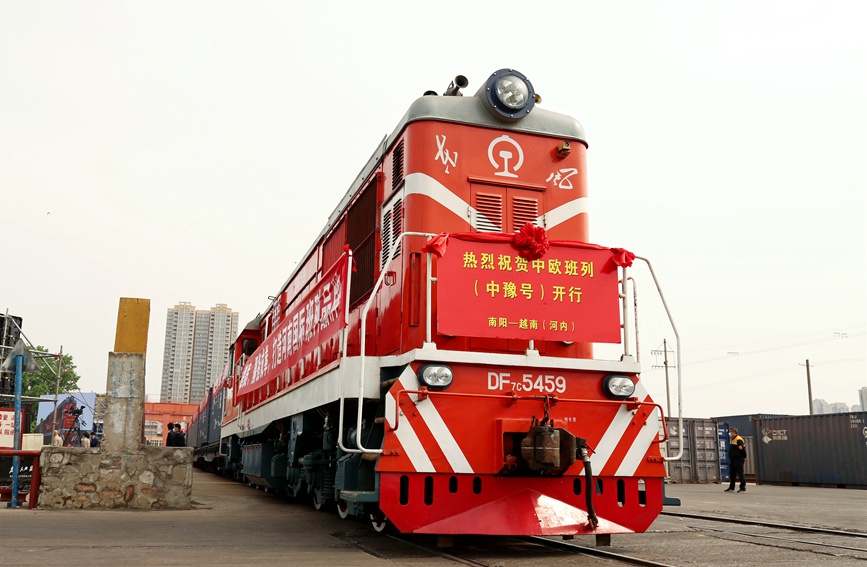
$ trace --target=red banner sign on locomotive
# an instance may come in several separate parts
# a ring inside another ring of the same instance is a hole
[[[618,343],[621,335],[619,313],[618,280],[616,271],[606,268],[612,255],[609,249],[590,245],[554,244],[542,258],[526,259],[510,246],[512,235],[479,235],[472,233],[450,234],[448,249],[438,263],[438,308],[437,330],[445,335],[522,339]]]
[[[348,274],[349,254],[343,254],[302,303],[288,313],[276,330],[272,332],[246,363],[239,382],[238,395],[242,395],[255,390],[277,373],[284,372],[313,351],[321,342],[320,338],[330,336],[346,325],[345,292]]]

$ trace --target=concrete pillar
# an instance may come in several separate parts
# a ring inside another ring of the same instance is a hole
[[[106,389],[107,402],[104,425],[105,443],[107,450],[111,452],[123,452],[138,451],[144,439],[145,365],[149,320],[150,300],[137,298],[120,298],[115,343],[115,352],[109,353],[108,373]]]
[[[143,441],[144,417],[145,367],[145,355],[136,353],[120,353],[110,352],[108,362],[108,375],[106,389],[107,402],[104,423],[104,445],[108,452],[127,452],[138,451]]]

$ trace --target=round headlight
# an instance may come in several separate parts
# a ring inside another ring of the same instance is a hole
[[[495,117],[507,121],[517,121],[530,113],[536,101],[536,96],[531,82],[521,73],[512,69],[501,69],[490,76],[484,87],[486,107]]]
[[[496,83],[495,92],[499,100],[509,108],[519,109],[526,105],[529,95],[529,90],[527,83],[514,75],[508,75],[499,79]]]
[[[603,382],[603,390],[606,395],[614,398],[623,399],[631,397],[635,391],[635,384],[630,377],[622,375],[607,375]]]
[[[440,365],[426,365],[418,372],[418,378],[422,384],[431,388],[440,389],[446,388],[452,383],[453,377],[453,373],[449,367]]]

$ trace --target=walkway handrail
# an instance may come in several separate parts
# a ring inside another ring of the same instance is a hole
[[[19,450],[0,448],[0,456],[27,457],[33,458],[33,465],[30,485],[28,509],[34,509],[37,503],[40,485],[41,485],[41,471],[39,461],[41,450]],[[18,502],[12,501],[10,506],[14,508],[18,507]],[[17,500],[17,494],[13,496],[13,500]],[[20,467],[20,463],[17,465]]]
[[[338,445],[342,451],[349,453],[358,453],[381,454],[382,449],[367,448],[363,446],[361,435],[364,378],[365,374],[366,327],[367,315],[384,280],[388,268],[402,246],[394,246],[386,264],[382,267],[379,277],[372,290],[370,296],[361,313],[360,366],[358,385],[358,401],[356,431],[356,449],[352,449],[343,445],[344,404],[345,400],[343,370],[347,356],[346,328],[344,332],[343,349],[339,373],[340,377],[340,393],[338,439]],[[427,252],[426,297],[426,345],[431,344],[431,285],[432,281],[431,272],[431,252]],[[429,238],[437,235],[433,233],[413,232],[402,232],[396,240],[401,243],[406,236],[417,236]],[[349,282],[347,288],[347,315],[349,311],[348,297]]]
[[[639,256],[635,256],[635,260],[642,260],[647,265],[654,282],[675,336],[675,347],[677,359],[678,420],[679,444],[679,451],[676,456],[667,457],[663,457],[666,461],[679,460],[683,454],[683,429],[682,406],[682,378],[681,371],[682,367],[681,350],[679,334],[668,306],[650,261],[646,258]]]

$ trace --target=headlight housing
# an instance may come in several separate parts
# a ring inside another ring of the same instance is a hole
[[[635,382],[629,376],[618,374],[612,374],[605,377],[602,384],[603,392],[609,397],[617,399],[625,399],[633,396],[635,389]]]
[[[512,69],[501,69],[491,75],[484,86],[485,92],[485,99],[489,111],[496,117],[502,120],[511,122],[516,121],[529,114],[535,105],[536,93],[530,81],[521,73]]]
[[[419,370],[417,375],[420,383],[425,386],[432,389],[444,389],[450,386],[453,380],[453,375],[452,371],[448,366],[442,365],[429,364],[424,366]]]

